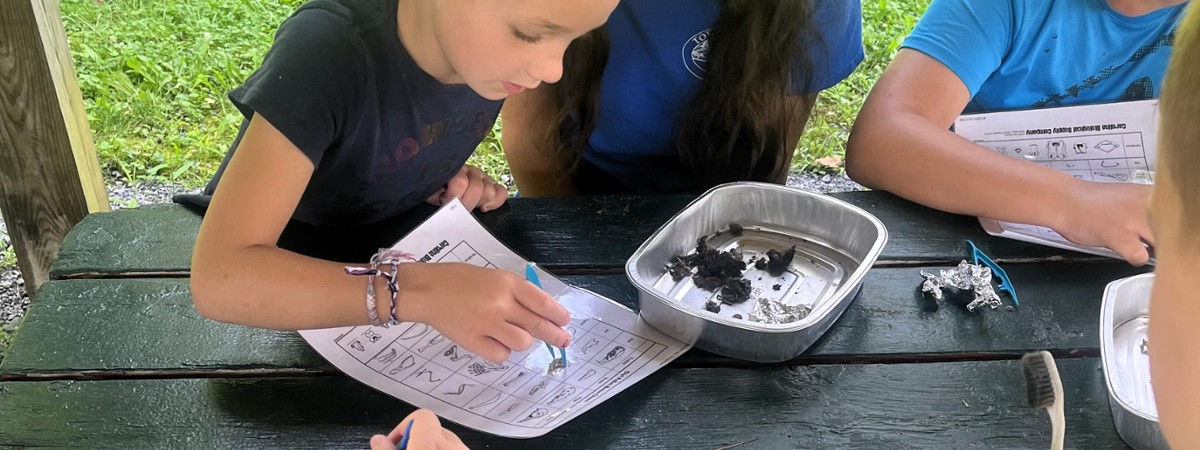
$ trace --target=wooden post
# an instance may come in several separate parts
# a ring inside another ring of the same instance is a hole
[[[57,0],[4,0],[0,13],[0,211],[7,225],[28,290],[32,296],[48,278],[49,269],[68,231],[88,213],[109,210],[108,199],[74,71]]]

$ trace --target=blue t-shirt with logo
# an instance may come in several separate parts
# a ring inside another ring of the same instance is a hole
[[[964,113],[1036,108],[1157,98],[1171,52],[1175,28],[1187,3],[1129,18],[1111,9],[1106,0],[934,0],[903,46],[925,53],[945,65],[961,79],[973,96]]]
[[[681,117],[699,89],[705,73],[709,33],[720,12],[719,0],[622,0],[606,24],[610,42],[610,54],[600,86],[600,110],[596,125],[583,154],[584,161],[600,169],[629,191],[640,193],[676,192],[690,187],[679,165],[675,143]],[[859,0],[817,0],[814,21],[820,42],[805,42],[814,69],[805,76],[793,76],[797,80],[810,79],[806,86],[794,86],[796,94],[815,93],[836,84],[850,74],[863,59],[861,35],[861,6]]]

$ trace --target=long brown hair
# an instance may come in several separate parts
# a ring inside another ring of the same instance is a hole
[[[577,167],[588,139],[595,128],[599,112],[599,100],[600,83],[609,52],[609,43],[606,28],[600,27],[571,42],[564,56],[562,77],[559,82],[549,86],[552,105],[553,119],[542,133],[547,144],[544,148],[552,158],[557,158],[569,174]]]
[[[803,42],[821,44],[813,31],[813,0],[720,0],[721,12],[710,34],[707,70],[700,88],[685,113],[675,137],[677,155],[695,190],[700,190],[726,181],[745,180],[775,181],[786,174],[794,143],[788,141],[787,130],[797,121],[793,86],[801,86],[800,92],[807,92],[812,64]],[[608,35],[602,27],[571,43],[564,58],[563,79],[552,87],[556,116],[545,133],[548,147],[569,171],[577,167],[588,138],[595,128],[599,105],[600,80],[608,55]],[[806,70],[793,71],[797,63]]]

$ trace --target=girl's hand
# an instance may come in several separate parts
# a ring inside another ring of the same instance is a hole
[[[558,347],[566,347],[570,341],[571,335],[562,328],[570,322],[569,312],[550,295],[512,272],[496,269],[483,268],[463,263],[437,263],[433,264],[400,264],[399,272],[398,314],[405,319],[429,324],[463,348],[492,362],[500,362],[508,359],[512,352],[530,349],[536,339]]]
[[[448,181],[446,187],[427,199],[427,202],[436,206],[441,206],[451,199],[457,197],[468,210],[474,210],[477,206],[482,213],[494,210],[503,204],[508,196],[507,188],[502,184],[496,182],[481,170],[471,165],[464,165],[454,177]]]
[[[441,426],[439,420],[435,414],[425,409],[418,409],[405,418],[387,436],[381,435],[376,435],[371,438],[370,445],[372,450],[396,450],[411,421],[413,425],[409,431],[411,435],[408,439],[406,449],[411,450],[458,450],[467,448],[455,434]]]
[[[1071,185],[1063,195],[1063,213],[1053,228],[1070,241],[1081,245],[1107,247],[1135,266],[1145,265],[1149,259],[1149,254],[1143,243],[1153,245],[1154,241],[1147,214],[1151,186],[1126,183],[1100,183],[1080,181]]]

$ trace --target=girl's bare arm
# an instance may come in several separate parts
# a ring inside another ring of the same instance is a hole
[[[365,302],[366,278],[346,275],[342,264],[313,258],[278,248],[276,242],[295,209],[314,169],[305,155],[267,121],[256,114],[222,178],[201,227],[193,257],[191,285],[195,306],[204,316],[220,321],[276,329],[306,329],[368,324]],[[426,322],[473,352],[492,360],[506,359],[509,349],[527,349],[534,338],[560,345],[568,343],[569,335],[559,327],[569,322],[569,315],[553,298],[510,272],[459,264],[402,264],[398,273],[399,289],[397,312],[400,320]],[[382,279],[376,278],[377,314],[382,319],[389,317],[390,294]],[[445,283],[469,278],[473,283]]]
[[[950,212],[1050,227],[1079,244],[1109,247],[1134,264],[1143,264],[1149,259],[1141,241],[1153,242],[1144,212],[1150,189],[1141,185],[1096,183],[1078,180],[1057,170],[998,154],[953,133],[949,128],[970,99],[967,87],[950,69],[931,57],[912,49],[902,49],[871,91],[857,119],[847,145],[847,171],[852,178],[869,187],[886,190],[931,207]]]

